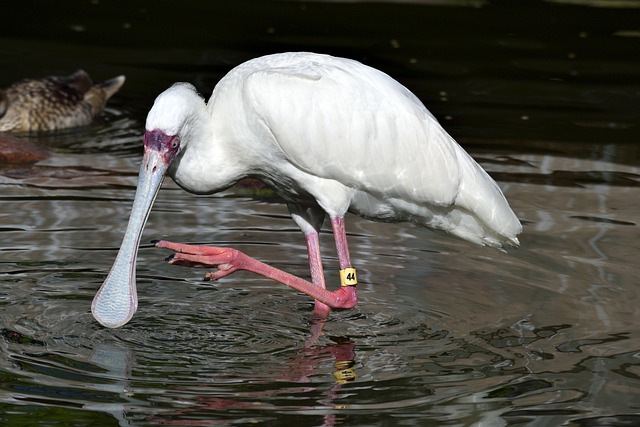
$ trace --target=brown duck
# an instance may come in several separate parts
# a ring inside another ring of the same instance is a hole
[[[108,99],[118,91],[124,83],[125,77],[119,76],[102,83],[94,84],[88,74],[81,69],[65,77],[51,76],[39,79],[26,79],[13,84],[4,90],[0,90],[0,131],[26,132],[31,131],[50,131],[86,125],[103,110]]]

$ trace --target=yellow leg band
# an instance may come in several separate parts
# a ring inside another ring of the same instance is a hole
[[[357,377],[355,370],[351,368],[346,368],[348,369],[343,369],[336,371],[332,373],[335,379],[337,384],[344,384],[348,382],[354,381]]]
[[[338,370],[332,373],[335,379],[337,384],[344,384],[352,381],[356,379],[357,375],[355,369],[353,369],[355,362],[351,360],[347,360],[343,361],[336,361],[335,366]]]
[[[357,282],[356,269],[352,267],[340,270],[340,276],[341,286],[353,286],[357,285]]]

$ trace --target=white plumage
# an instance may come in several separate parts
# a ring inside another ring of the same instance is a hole
[[[377,221],[408,221],[449,232],[472,242],[498,247],[508,244],[517,246],[521,225],[495,182],[447,133],[421,102],[405,87],[382,72],[352,60],[310,53],[284,53],[253,59],[234,68],[217,85],[207,105],[191,84],[177,83],[158,96],[146,120],[145,157],[141,171],[141,182],[145,180],[145,166],[152,151],[157,154],[176,183],[189,192],[204,194],[220,191],[246,176],[258,177],[273,187],[288,202],[292,215],[307,237],[319,230],[325,212],[331,219],[336,234],[335,218],[341,220],[347,211]],[[347,252],[340,261],[341,268],[350,263]],[[150,211],[155,193],[149,202],[139,204]],[[128,228],[143,230],[138,220]],[[108,277],[103,288],[112,286]]]

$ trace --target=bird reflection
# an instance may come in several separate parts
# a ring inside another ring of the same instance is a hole
[[[339,421],[339,411],[346,409],[346,405],[340,403],[342,386],[357,379],[356,344],[348,337],[325,337],[323,330],[327,320],[313,320],[310,324],[310,333],[303,346],[297,354],[282,363],[282,370],[273,374],[268,380],[280,383],[289,382],[305,384],[302,388],[282,387],[274,387],[264,390],[234,393],[237,397],[230,397],[228,392],[217,395],[211,393],[212,388],[210,383],[201,386],[201,393],[194,392],[192,382],[187,385],[188,389],[180,390],[181,384],[171,384],[172,393],[179,393],[183,395],[181,399],[189,407],[155,414],[148,421],[158,424],[167,425],[184,425],[197,426],[218,424],[224,421],[210,419],[211,411],[252,410],[256,411],[282,409],[280,405],[270,404],[269,400],[279,397],[286,398],[293,395],[319,391],[323,397],[318,401],[318,405],[296,406],[296,410],[317,411],[322,418],[322,425],[329,426],[337,425]],[[87,404],[84,408],[110,414],[123,426],[130,426],[129,414],[130,408],[138,403],[144,406],[136,397],[136,388],[133,384],[132,372],[135,366],[132,350],[101,343],[94,351],[90,360],[107,371],[102,377],[108,377],[110,381],[96,384],[97,388],[109,393],[117,393],[123,403]],[[333,372],[323,372],[326,359],[333,359]],[[328,381],[318,381],[318,374],[323,375]],[[323,390],[328,382],[332,383],[328,389]],[[321,340],[330,342],[321,344]],[[191,399],[184,396],[195,396]]]

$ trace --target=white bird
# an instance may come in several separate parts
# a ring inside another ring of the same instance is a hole
[[[166,173],[185,190],[199,195],[219,192],[247,176],[260,178],[286,200],[290,213],[306,237],[311,273],[311,283],[258,261],[235,249],[188,245],[159,241],[155,245],[176,251],[170,263],[194,266],[211,266],[219,269],[206,277],[215,280],[242,268],[274,279],[315,298],[315,313],[325,317],[332,308],[352,308],[357,302],[355,269],[351,265],[344,222],[347,211],[372,220],[389,222],[406,221],[451,233],[472,242],[500,248],[506,245],[517,246],[522,226],[497,185],[486,172],[456,143],[415,95],[387,74],[353,60],[305,52],[270,55],[250,60],[234,68],[216,85],[208,104],[189,83],[177,83],[158,96],[147,118],[139,180],[127,230],[112,269],[92,302],[93,316],[105,327],[120,327],[129,321],[137,309],[135,274],[137,251],[142,231]],[[317,234],[326,216],[330,218],[338,254],[342,286],[332,293],[326,289]]]

